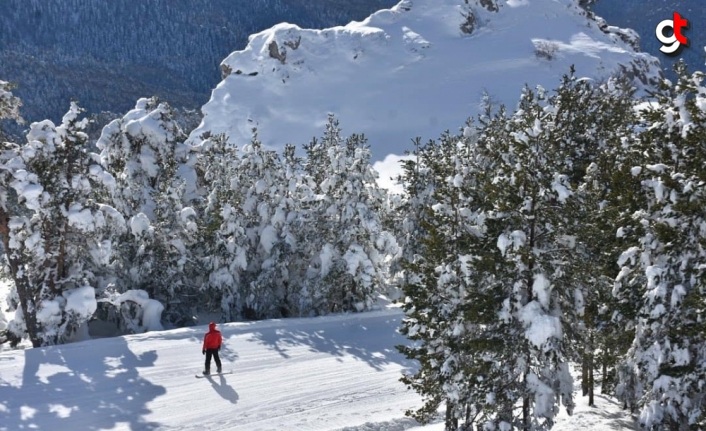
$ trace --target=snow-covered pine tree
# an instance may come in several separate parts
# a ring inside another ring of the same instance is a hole
[[[683,63],[676,66],[678,81],[675,85],[668,82],[656,93],[654,102],[641,112],[644,123],[640,136],[640,151],[645,160],[630,169],[631,174],[640,181],[647,205],[635,214],[632,228],[639,232],[638,241],[620,256],[621,271],[616,280],[616,295],[638,296],[634,306],[637,310],[635,338],[627,357],[621,385],[632,389],[625,395],[631,395],[640,409],[640,426],[646,430],[685,430],[700,429],[706,426],[706,320],[705,316],[706,224],[706,169],[703,164],[706,159],[706,88],[702,87],[703,74],[699,72],[689,75]]]
[[[244,232],[248,243],[246,259],[248,268],[242,278],[241,291],[243,298],[243,316],[250,318],[280,317],[292,313],[293,304],[289,303],[289,295],[291,291],[288,266],[294,260],[291,255],[296,244],[289,225],[296,216],[295,201],[288,194],[290,185],[287,179],[284,165],[275,151],[265,149],[255,133],[249,144],[243,147],[237,175],[237,182],[242,201],[240,210],[242,214]]]
[[[19,111],[19,110],[22,105],[21,100],[10,91],[15,87],[13,85],[5,81],[0,80],[0,120],[8,119],[18,121],[23,121]]]
[[[310,310],[305,307],[306,303],[303,299],[302,292],[304,288],[310,255],[306,252],[305,241],[299,234],[308,232],[304,227],[307,222],[302,203],[311,197],[311,188],[307,186],[301,158],[297,157],[295,147],[291,145],[286,145],[283,152],[278,180],[277,199],[274,203],[275,207],[275,212],[270,222],[281,240],[276,243],[272,250],[272,256],[267,264],[267,276],[271,278],[282,278],[275,283],[279,286],[279,314],[283,316],[304,315],[308,314]]]
[[[97,143],[103,167],[116,179],[109,191],[112,204],[128,221],[129,229],[119,240],[122,261],[116,284],[117,292],[123,292],[129,289],[141,289],[165,304],[165,318],[175,324],[184,324],[189,317],[192,305],[188,298],[196,295],[201,286],[201,275],[190,246],[196,239],[196,214],[186,201],[195,194],[196,178],[188,167],[192,148],[183,142],[186,137],[174,119],[171,107],[152,98],[139,100],[134,109],[105,127]]]
[[[423,418],[444,401],[447,407],[446,430],[469,429],[477,424],[485,429],[550,429],[562,403],[570,412],[573,408],[572,381],[568,366],[573,346],[569,340],[575,337],[573,326],[579,317],[582,305],[572,259],[574,247],[570,208],[575,198],[571,178],[575,145],[560,134],[558,110],[542,91],[524,90],[517,113],[507,116],[502,109],[495,115],[485,115],[477,132],[466,126],[462,137],[442,138],[439,148],[408,168],[415,182],[410,185],[410,199],[418,199],[412,226],[420,239],[409,267],[404,332],[420,343],[404,353],[423,363],[419,373],[405,380],[428,398],[424,408],[417,413]],[[422,178],[430,183],[426,186],[418,181]]]
[[[403,376],[402,381],[422,395],[425,401],[421,409],[407,412],[424,424],[434,418],[441,404],[445,407],[446,430],[470,429],[480,412],[478,406],[485,401],[485,392],[478,389],[488,381],[486,364],[482,356],[486,351],[480,347],[491,335],[483,330],[494,318],[492,292],[489,296],[477,291],[471,270],[480,251],[476,248],[483,243],[478,239],[483,236],[483,211],[477,207],[477,174],[474,170],[476,143],[469,124],[464,135],[457,136],[446,133],[438,140],[417,148],[414,154],[416,159],[406,163],[404,176],[407,194],[405,228],[405,259],[404,292],[407,297],[404,306],[406,314],[401,331],[415,343],[398,347],[407,357],[419,361],[420,367],[415,374]]]
[[[629,144],[634,122],[634,101],[631,88],[621,79],[612,79],[601,85],[595,85],[589,80],[576,78],[573,70],[563,78],[552,103],[556,111],[554,120],[557,137],[569,151],[569,168],[568,181],[576,191],[575,199],[569,202],[572,217],[568,219],[570,234],[566,239],[575,245],[571,258],[573,262],[571,278],[579,282],[575,295],[579,303],[579,314],[583,316],[583,327],[578,327],[574,350],[579,355],[573,359],[581,364],[583,393],[588,396],[588,405],[593,405],[595,369],[600,366],[603,371],[602,390],[610,389],[612,379],[608,376],[609,370],[613,376],[617,357],[627,349],[619,350],[631,336],[628,326],[619,326],[611,319],[616,306],[612,293],[613,280],[617,271],[616,261],[621,245],[615,234],[615,227],[621,217],[628,217],[637,206],[624,201],[618,201],[616,197],[629,198],[627,193],[616,194],[631,183],[619,180],[624,161],[633,149]]]
[[[79,119],[81,109],[74,102],[58,127],[48,120],[32,124],[27,135],[27,143],[19,148],[7,149],[3,156],[3,171],[13,175],[2,175],[3,190],[14,189],[19,203],[25,210],[20,214],[10,214],[7,225],[10,230],[2,233],[6,238],[6,251],[20,307],[8,329],[16,336],[28,336],[34,346],[56,344],[68,340],[83,328],[96,310],[96,291],[105,287],[96,285],[97,275],[106,270],[113,257],[112,244],[105,234],[113,226],[120,229],[124,220],[113,208],[95,201],[94,189],[106,176],[95,157],[88,152],[88,137],[83,131],[86,121]]]
[[[12,176],[12,170],[8,169],[7,162],[17,156],[17,145],[10,142],[5,142],[6,138],[2,129],[2,122],[7,121],[22,122],[19,110],[22,101],[12,94],[13,85],[5,81],[0,81],[0,144],[2,148],[0,152],[0,163],[3,167],[0,171],[0,238],[2,238],[3,250],[9,250],[9,227],[10,215],[19,212],[16,203],[8,201],[9,185]],[[14,334],[7,330],[7,322],[4,315],[0,315],[0,344],[9,342],[14,346],[21,341],[21,334]],[[4,253],[11,274],[17,274],[19,262],[10,259],[8,255]]]
[[[443,381],[439,371],[439,364],[444,350],[439,337],[434,336],[438,319],[434,287],[437,279],[434,269],[438,262],[446,257],[444,237],[435,229],[431,207],[431,197],[435,190],[436,178],[442,164],[432,164],[439,152],[439,145],[434,140],[423,146],[417,137],[413,158],[404,163],[401,179],[405,189],[405,201],[402,207],[405,214],[400,239],[403,249],[403,293],[406,297],[403,307],[405,314],[400,331],[413,343],[397,346],[398,350],[408,358],[419,362],[419,367],[414,374],[407,374],[400,378],[402,382],[422,396],[424,403],[422,407],[414,411],[408,410],[406,414],[413,417],[422,424],[428,423],[436,417],[439,407],[446,402],[442,387]]]
[[[401,299],[404,295],[402,288],[405,271],[404,270],[404,259],[405,249],[404,242],[409,232],[404,228],[408,213],[406,209],[409,197],[402,191],[387,190],[386,197],[380,212],[382,228],[396,238],[399,252],[390,259],[388,269],[389,273],[387,291],[383,292],[386,297],[394,301]],[[410,155],[408,152],[403,159],[399,161],[403,172]],[[391,179],[395,181],[399,187],[402,185],[402,174],[397,174],[397,176]]]
[[[203,247],[202,259],[208,279],[202,287],[204,295],[201,305],[211,311],[220,310],[223,321],[232,321],[240,317],[244,306],[241,289],[241,276],[248,266],[247,254],[249,245],[245,233],[242,211],[242,196],[237,179],[239,160],[236,148],[230,145],[224,135],[207,137],[201,145],[197,169],[201,174],[206,196],[203,207],[199,209],[203,214],[203,219],[199,225],[199,233]]]
[[[569,206],[573,200],[574,191],[569,180],[572,164],[572,143],[562,139],[557,128],[557,109],[541,87],[536,92],[526,88],[521,97],[518,110],[508,118],[496,118],[488,125],[489,133],[481,134],[478,146],[485,164],[479,186],[483,189],[485,199],[480,204],[486,211],[486,250],[495,245],[497,253],[486,258],[495,264],[493,269],[479,268],[479,289],[494,289],[502,304],[497,311],[496,334],[513,348],[510,357],[496,356],[494,375],[498,380],[488,384],[492,397],[498,401],[499,411],[511,411],[516,402],[522,402],[521,413],[510,420],[499,414],[496,419],[489,418],[500,428],[510,426],[526,430],[547,429],[551,427],[561,404],[570,412],[573,408],[572,381],[568,367],[573,326],[578,317],[575,292],[578,283],[571,277],[573,248]],[[509,352],[492,352],[497,355]]]
[[[345,139],[341,137],[338,121],[330,115],[323,136],[306,147],[308,157],[305,170],[314,182],[316,201],[312,204],[308,216],[312,221],[313,230],[309,238],[316,241],[307,283],[307,295],[314,311],[320,313],[343,311],[361,311],[372,307],[375,293],[382,288],[386,280],[389,256],[398,252],[396,240],[392,234],[383,230],[380,214],[384,200],[384,192],[377,186],[375,173],[370,162],[370,153],[365,137],[354,134]]]

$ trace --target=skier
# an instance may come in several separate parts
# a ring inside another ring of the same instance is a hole
[[[216,329],[216,323],[212,322],[209,325],[209,331],[205,335],[202,350],[202,354],[206,355],[205,364],[205,368],[203,372],[204,375],[210,375],[210,368],[211,356],[214,359],[217,367],[217,373],[221,373],[222,370],[220,358],[218,353],[221,347],[222,341],[222,337],[221,332]]]

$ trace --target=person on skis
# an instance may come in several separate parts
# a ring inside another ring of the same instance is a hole
[[[204,375],[210,375],[210,368],[211,358],[213,357],[217,367],[217,373],[221,373],[222,370],[220,358],[218,353],[222,344],[222,336],[220,331],[216,329],[216,323],[212,322],[209,325],[209,331],[205,334],[202,349],[202,354],[206,355],[205,362],[205,368],[203,372]]]

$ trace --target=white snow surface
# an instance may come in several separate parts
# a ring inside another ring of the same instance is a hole
[[[141,430],[344,431],[443,431],[441,421],[423,426],[404,416],[404,409],[420,407],[420,398],[398,381],[402,373],[411,371],[415,365],[397,352],[393,346],[406,342],[397,332],[402,316],[398,308],[389,308],[378,311],[325,317],[220,324],[225,341],[221,354],[224,370],[233,370],[232,374],[195,380],[194,375],[202,369],[201,343],[206,326],[112,338],[97,339],[53,347],[0,352],[0,431],[30,430]],[[588,430],[595,431],[635,429],[633,421],[614,400],[596,395],[597,408],[587,408],[585,398],[577,398],[577,409],[571,418],[562,413],[554,429],[560,431]]]
[[[245,49],[233,53],[221,63],[228,74],[213,91],[209,102],[203,106],[204,120],[190,136],[190,143],[198,144],[203,132],[225,133],[235,145],[241,146],[251,140],[253,127],[257,127],[259,139],[267,146],[280,149],[289,142],[300,148],[315,136],[321,136],[328,113],[334,113],[340,121],[344,134],[363,133],[369,138],[374,161],[382,161],[390,154],[398,155],[413,149],[411,139],[419,136],[424,141],[437,138],[444,130],[459,131],[466,119],[478,114],[484,92],[496,103],[503,103],[514,110],[524,84],[554,89],[573,64],[578,75],[599,79],[606,78],[623,67],[629,70],[647,68],[647,75],[654,78],[659,67],[657,59],[645,53],[638,53],[616,36],[602,32],[596,22],[585,17],[573,0],[501,0],[499,12],[490,12],[472,2],[478,26],[469,36],[459,30],[466,8],[463,0],[404,0],[391,9],[379,11],[363,21],[321,30],[305,29],[284,22],[251,36]],[[384,181],[400,169],[395,164],[393,172],[380,172]],[[552,58],[548,59],[536,54],[540,49],[549,50]]]

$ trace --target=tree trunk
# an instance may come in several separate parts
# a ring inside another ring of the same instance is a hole
[[[523,427],[524,431],[530,431],[531,427],[531,414],[530,409],[531,401],[529,395],[524,395],[523,398],[522,414],[523,418]],[[527,287],[527,295],[526,304],[530,303],[534,298],[533,286],[534,266],[534,260],[530,255],[529,260],[527,263],[528,268]],[[533,196],[532,203],[532,210],[529,218],[530,222],[529,243],[529,249],[533,251],[535,244],[535,228],[536,224],[535,207],[536,200]],[[525,339],[526,359],[526,367],[529,367],[532,362],[531,351]],[[524,378],[525,380],[524,384],[525,390],[527,387],[527,372],[526,370]]]
[[[608,388],[609,390],[608,363],[609,351],[606,349],[601,357],[601,367],[602,365],[601,380],[602,384],[601,389],[601,394],[605,394],[609,393]]]
[[[456,431],[458,427],[458,421],[453,415],[453,411],[451,403],[447,401],[446,406],[445,429],[447,431]]]
[[[18,258],[14,257],[10,248],[10,242],[9,215],[5,209],[0,208],[0,236],[2,240],[5,254],[12,278],[15,284],[20,304],[20,311],[24,320],[28,336],[34,348],[42,345],[36,318],[36,306],[29,283],[23,271],[20,270],[21,264]],[[11,342],[15,343],[19,341],[16,337],[20,337],[20,334],[13,334]]]
[[[586,396],[588,393],[588,367],[588,347],[584,345],[584,350],[582,356],[582,360],[581,369],[582,373],[581,378],[581,382],[582,396]]]
[[[594,402],[594,347],[593,349],[594,341],[594,336],[593,331],[589,331],[588,360],[588,395],[589,399],[588,404],[591,407],[595,405]]]
[[[582,378],[581,382],[582,392],[582,396],[589,396],[588,406],[594,406],[594,370],[595,356],[593,348],[593,331],[589,330],[589,333],[586,345],[582,357]]]
[[[594,376],[593,361],[591,361],[589,372],[588,381],[588,395],[589,399],[588,404],[590,406],[595,406],[594,401]]]

